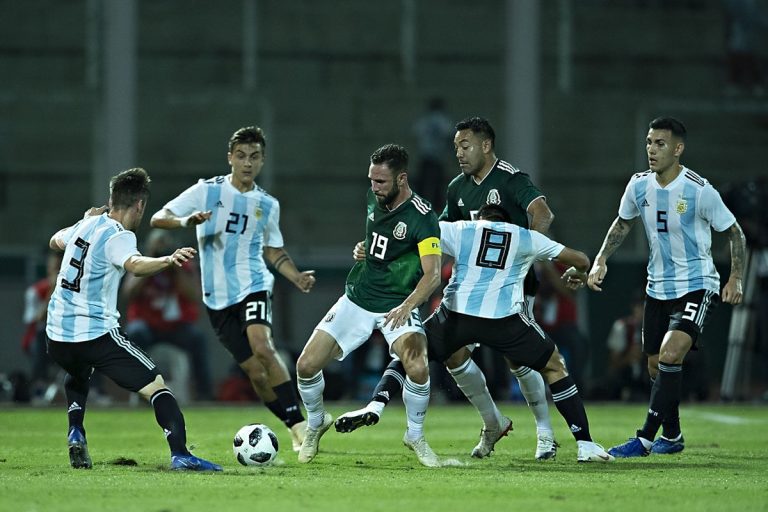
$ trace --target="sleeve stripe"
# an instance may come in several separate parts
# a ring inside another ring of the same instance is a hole
[[[428,255],[442,255],[439,238],[435,237],[430,237],[423,240],[418,244],[419,256],[422,257]]]
[[[412,201],[413,204],[416,209],[421,213],[425,215],[432,209],[418,197],[417,196],[413,196]]]

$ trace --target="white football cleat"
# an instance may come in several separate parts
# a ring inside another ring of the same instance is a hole
[[[298,454],[298,462],[303,463],[308,463],[315,457],[318,451],[320,438],[330,428],[333,423],[332,417],[327,411],[324,415],[322,424],[318,429],[311,428],[308,424],[307,426],[304,439]]]
[[[546,460],[555,459],[559,445],[554,438],[554,433],[551,431],[537,431],[537,445],[535,455],[535,460]]]
[[[612,455],[608,454],[602,446],[591,441],[577,441],[578,450],[577,459],[578,462],[608,462],[616,460]]]
[[[305,436],[307,425],[307,421],[305,420],[296,424],[295,424],[288,429],[290,433],[291,437],[292,444],[292,448],[294,452],[299,452]]]
[[[440,467],[440,461],[423,436],[416,440],[409,439],[406,432],[403,438],[404,445],[415,452],[420,463],[427,467]]]
[[[481,431],[479,443],[474,447],[471,453],[471,456],[477,458],[483,458],[491,455],[494,450],[495,445],[502,437],[507,436],[509,432],[513,430],[512,420],[504,415],[498,428],[494,429],[488,429],[484,427]]]

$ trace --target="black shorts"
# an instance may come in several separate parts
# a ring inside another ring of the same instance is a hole
[[[232,355],[239,365],[254,355],[247,337],[246,330],[248,325],[261,324],[271,328],[272,309],[271,302],[271,294],[266,291],[261,291],[249,295],[241,302],[220,310],[206,308],[213,328],[220,342]]]
[[[89,341],[81,342],[61,342],[46,337],[47,341],[48,353],[64,370],[77,380],[88,380],[94,369],[113,380],[117,384],[128,391],[136,392],[153,382],[160,373],[152,359],[141,349],[128,340],[119,329],[115,328],[104,335]]]
[[[719,294],[705,290],[696,290],[676,299],[666,300],[658,300],[646,295],[645,302],[642,332],[643,350],[647,355],[655,355],[659,353],[662,342],[667,332],[677,330],[684,332],[692,338],[692,350],[698,350],[697,339],[711,313],[720,302]]]
[[[498,319],[489,319],[466,315],[449,310],[442,305],[425,321],[424,326],[429,343],[430,355],[436,360],[443,362],[458,349],[470,343],[477,343],[488,346],[504,355],[514,364],[527,366],[537,371],[544,368],[555,349],[555,344],[534,321],[518,314]]]

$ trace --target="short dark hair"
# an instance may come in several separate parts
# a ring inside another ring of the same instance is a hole
[[[261,144],[262,152],[265,152],[266,146],[266,141],[264,133],[260,127],[254,126],[249,126],[247,127],[243,127],[237,130],[231,137],[228,144],[228,148],[230,153],[232,152],[237,144],[252,144],[257,143]]]
[[[133,168],[121,172],[110,179],[110,193],[111,207],[114,209],[122,209],[131,207],[140,200],[147,200],[150,194],[149,184],[151,180],[147,172],[142,168]]]
[[[479,209],[478,214],[478,218],[491,221],[498,221],[510,223],[511,221],[508,213],[505,209],[498,205],[494,204],[485,204]]]
[[[469,129],[475,134],[479,135],[484,139],[490,139],[492,147],[495,147],[495,133],[493,128],[487,119],[480,117],[470,117],[458,122],[455,126],[456,131],[459,131]]]
[[[407,150],[403,147],[395,144],[387,144],[374,151],[370,158],[371,163],[376,165],[383,164],[387,165],[391,171],[395,174],[407,171],[409,158]]]
[[[670,117],[659,117],[652,120],[649,124],[649,129],[660,130],[668,130],[675,136],[685,141],[687,137],[687,131],[683,123],[677,119]]]

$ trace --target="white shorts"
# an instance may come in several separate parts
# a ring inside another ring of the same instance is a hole
[[[380,330],[389,347],[390,356],[396,356],[392,350],[392,345],[396,340],[404,335],[412,333],[418,333],[425,336],[418,310],[414,310],[408,323],[398,328],[392,329],[390,324],[382,328],[386,313],[372,313],[353,303],[347,296],[343,294],[334,305],[317,325],[315,329],[325,332],[334,338],[343,353],[337,358],[340,362],[350,353],[367,341],[375,329]]]

